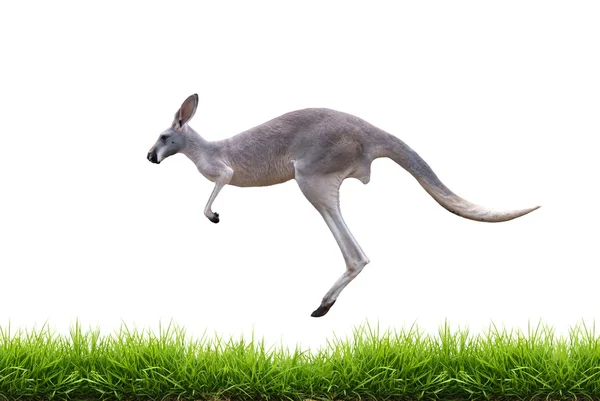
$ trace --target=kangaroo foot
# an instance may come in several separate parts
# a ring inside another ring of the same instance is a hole
[[[335,300],[331,302],[326,304],[322,303],[316,310],[312,312],[311,316],[314,317],[321,317],[328,313],[328,312],[335,302]]]

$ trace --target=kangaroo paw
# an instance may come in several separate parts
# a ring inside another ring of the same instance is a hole
[[[209,217],[209,220],[214,223],[219,223],[220,219],[219,218],[219,214],[215,212],[212,217]]]

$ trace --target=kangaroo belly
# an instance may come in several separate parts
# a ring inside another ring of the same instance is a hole
[[[257,163],[253,163],[249,165],[239,164],[231,166],[234,172],[230,185],[242,187],[265,186],[273,185],[285,182],[294,178],[294,171],[293,164],[289,161],[279,159]]]

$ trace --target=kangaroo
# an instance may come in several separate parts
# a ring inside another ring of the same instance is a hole
[[[527,214],[540,207],[509,211],[493,211],[471,203],[456,195],[443,184],[425,161],[413,150],[399,139],[355,116],[328,109],[316,108],[293,111],[227,139],[208,142],[188,125],[198,107],[198,95],[194,94],[186,99],[176,113],[171,127],[162,132],[147,154],[149,162],[158,164],[171,155],[182,153],[194,163],[201,174],[215,184],[203,213],[213,224],[220,221],[219,214],[212,211],[212,205],[222,188],[227,184],[241,187],[268,186],[295,179],[303,194],[321,215],[341,249],[346,265],[346,270],[325,295],[319,306],[310,316],[320,317],[328,313],[342,291],[363,269],[370,261],[344,222],[339,205],[339,188],[346,178],[356,178],[366,185],[370,180],[370,168],[373,160],[382,157],[390,158],[414,176],[419,183],[438,203],[449,211],[464,218],[484,222],[504,222]]]

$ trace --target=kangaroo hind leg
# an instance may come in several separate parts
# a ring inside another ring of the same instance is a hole
[[[369,260],[349,230],[344,221],[339,206],[339,188],[345,176],[338,174],[321,175],[317,174],[304,174],[296,165],[296,180],[301,190],[306,197],[322,216],[332,233],[342,253],[346,263],[346,270],[325,295],[322,300],[321,304],[310,316],[317,317],[325,315],[333,305],[342,291],[362,270]]]

